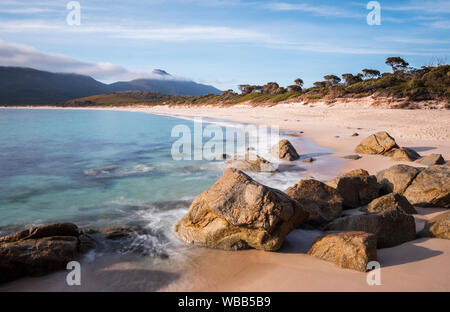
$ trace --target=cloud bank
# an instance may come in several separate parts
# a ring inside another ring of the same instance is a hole
[[[107,62],[101,62],[94,64],[80,61],[61,54],[48,53],[40,51],[32,47],[25,45],[7,42],[0,40],[0,66],[5,66],[28,67],[46,71],[62,73],[73,73],[91,76],[96,79],[105,81],[122,80],[131,80],[141,78],[148,78],[164,80],[172,79],[173,80],[186,80],[183,78],[160,74],[158,71],[145,71],[139,72],[135,71],[131,71],[121,66]]]

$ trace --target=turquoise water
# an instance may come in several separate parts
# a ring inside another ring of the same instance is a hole
[[[0,227],[43,223],[51,221],[71,221],[83,226],[101,226],[124,225],[141,221],[148,222],[142,215],[148,215],[159,210],[167,214],[167,208],[174,205],[183,206],[182,200],[191,200],[194,196],[210,186],[221,174],[219,167],[212,162],[200,161],[173,161],[170,152],[172,143],[178,138],[171,138],[171,130],[174,125],[184,124],[192,128],[192,121],[132,112],[66,110],[24,110],[7,109],[0,111]]]
[[[176,251],[182,246],[173,233],[173,226],[187,211],[190,203],[195,197],[213,184],[221,175],[225,167],[224,161],[188,160],[175,161],[171,154],[172,144],[179,138],[170,136],[173,126],[185,125],[194,133],[194,120],[141,113],[98,110],[14,109],[0,109],[0,235],[30,226],[54,222],[74,222],[80,227],[138,226],[151,232],[140,237],[140,243],[152,251]],[[304,157],[315,157],[318,161],[306,165],[300,161],[291,163],[279,173],[249,173],[253,178],[266,185],[283,190],[307,176],[313,175],[322,181],[334,176],[338,167],[328,155],[330,151],[304,138],[284,133]],[[206,120],[225,130],[239,125],[220,121]],[[241,152],[245,152],[246,146],[238,146]],[[266,158],[271,156],[260,154]]]

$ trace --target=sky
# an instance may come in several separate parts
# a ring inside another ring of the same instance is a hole
[[[411,0],[379,1],[381,25],[368,25],[367,16],[374,9],[367,9],[368,1],[351,0],[347,1],[239,0],[80,0],[80,25],[68,25],[67,17],[74,9],[67,9],[68,0],[0,0],[0,65],[29,67],[56,72],[71,72],[89,75],[103,82],[153,77],[152,69],[163,69],[179,79],[191,79],[197,82],[213,85],[221,90],[236,89],[238,84],[264,84],[273,80],[283,86],[291,85],[296,78],[302,78],[308,87],[328,74],[358,73],[364,68],[378,69],[383,72],[391,70],[383,63],[388,56],[402,56],[413,66],[418,67],[438,61],[445,63],[450,62],[450,0]]]

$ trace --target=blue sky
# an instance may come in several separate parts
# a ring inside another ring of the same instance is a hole
[[[366,21],[368,1],[316,1],[188,0],[87,0],[81,0],[81,26],[69,26],[66,22],[68,0],[0,0],[0,65],[27,66],[46,70],[87,74],[106,82],[152,76],[151,69],[161,68],[174,75],[213,85],[221,89],[235,88],[242,83],[259,84],[274,81],[286,86],[298,77],[303,78],[307,87],[327,74],[357,73],[363,68],[374,68],[383,71],[390,70],[383,62],[389,56],[403,56],[411,65],[419,67],[437,58],[448,63],[450,51],[450,1],[407,0],[381,1],[381,26],[369,26]]]

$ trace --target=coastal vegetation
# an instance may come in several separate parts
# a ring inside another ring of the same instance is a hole
[[[136,91],[127,91],[72,100],[65,103],[66,106],[106,106],[129,105],[234,105],[244,103],[252,105],[272,105],[282,102],[296,102],[313,103],[319,101],[331,101],[348,98],[355,99],[365,97],[403,99],[410,102],[425,101],[441,101],[445,103],[444,108],[450,108],[450,65],[445,65],[440,62],[416,68],[411,67],[407,61],[400,57],[388,57],[385,63],[391,67],[393,71],[381,73],[378,69],[365,68],[359,73],[344,73],[340,77],[334,74],[324,75],[324,80],[315,82],[308,88],[304,88],[304,83],[301,78],[297,78],[292,85],[284,87],[275,82],[269,82],[264,85],[257,85],[243,84],[238,86],[239,92],[227,89],[220,94],[209,94],[201,96],[174,96],[157,93]]]

